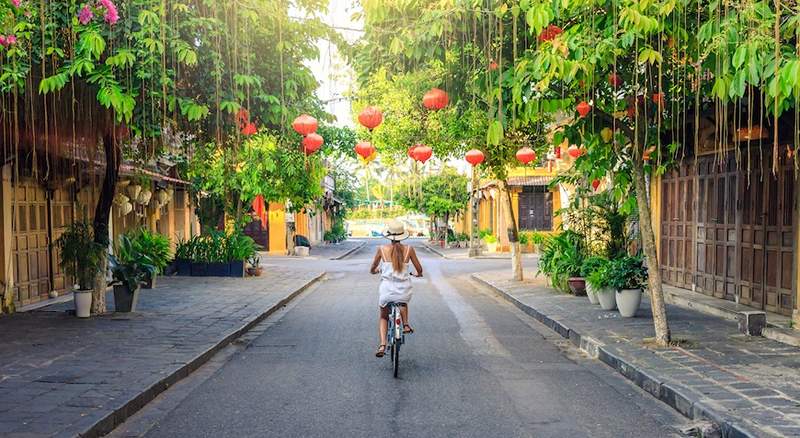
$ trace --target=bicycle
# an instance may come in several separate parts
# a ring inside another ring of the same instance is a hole
[[[387,347],[390,351],[393,365],[393,373],[395,378],[397,378],[399,373],[399,361],[400,347],[405,341],[405,335],[403,332],[403,324],[400,307],[405,304],[400,303],[390,302],[386,304],[389,308],[387,339]]]

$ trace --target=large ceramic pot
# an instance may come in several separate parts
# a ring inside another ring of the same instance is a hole
[[[496,253],[497,251],[497,249],[498,243],[489,243],[487,242],[486,244],[488,252],[492,253]]]
[[[596,292],[592,286],[587,281],[586,286],[586,290],[588,299],[591,304],[595,305],[599,304],[598,298]]]
[[[76,316],[80,318],[86,318],[90,317],[91,312],[92,294],[92,290],[74,290],[73,293],[75,309]]]
[[[600,305],[603,310],[614,310],[617,305],[614,289],[609,288],[599,290],[595,291],[597,297]]]
[[[140,289],[138,287],[132,292],[128,287],[124,285],[114,285],[114,300],[115,312],[135,312],[138,301],[139,293]]]
[[[304,257],[308,256],[310,252],[310,248],[305,246],[295,246],[294,251],[296,256],[299,256]]]
[[[634,317],[636,314],[640,306],[642,298],[642,289],[623,289],[616,292],[616,302],[619,312],[622,317]]]
[[[586,286],[585,279],[581,277],[572,277],[568,279],[568,283],[570,291],[576,296],[581,296],[586,295]]]

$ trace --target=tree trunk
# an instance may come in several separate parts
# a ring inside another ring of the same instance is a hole
[[[648,284],[651,295],[651,304],[657,345],[666,346],[670,343],[670,334],[665,307],[664,297],[654,235],[651,218],[651,213],[643,163],[641,159],[634,159],[631,163],[639,213],[639,222],[643,249],[648,269]]]
[[[93,223],[94,241],[105,248],[109,247],[109,223],[120,163],[119,151],[110,132],[104,136],[103,141],[106,162],[104,178],[94,215]],[[92,303],[92,314],[99,314],[105,313],[107,309],[105,300],[107,284],[106,280],[107,264],[107,258],[104,253],[101,268],[95,278]]]
[[[513,212],[513,206],[510,193],[505,179],[497,181],[500,189],[501,200],[504,216],[506,217],[507,233],[511,249],[512,271],[513,279],[519,281],[523,281],[523,274],[521,254],[521,250],[518,237],[518,231],[515,218]]]

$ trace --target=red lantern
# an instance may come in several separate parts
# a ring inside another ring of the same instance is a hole
[[[305,153],[308,155],[312,154],[318,150],[323,145],[324,141],[323,137],[316,133],[309,134],[303,139],[302,144],[304,148]]]
[[[257,128],[255,124],[251,122],[245,124],[241,131],[242,134],[248,136],[253,135],[257,133]]]
[[[575,107],[578,112],[581,118],[585,117],[590,112],[591,108],[591,106],[587,103],[588,102],[582,101]]]
[[[593,190],[597,190],[600,184],[600,180],[598,179],[594,179],[591,184],[593,188]]]
[[[252,206],[255,213],[259,218],[261,222],[263,228],[267,228],[268,216],[265,201],[262,195],[257,195],[252,202]]]
[[[419,144],[414,147],[413,155],[414,159],[422,163],[424,163],[431,158],[433,152],[431,148],[423,144]]]
[[[366,159],[375,152],[375,147],[371,143],[367,142],[359,142],[355,147],[355,152],[363,158]]]
[[[536,160],[536,155],[535,151],[528,147],[523,147],[516,152],[516,158],[524,165],[526,165],[532,161]]]
[[[447,106],[449,101],[448,94],[443,90],[437,88],[433,88],[423,96],[423,105],[429,110],[440,110]]]
[[[303,136],[307,136],[308,134],[316,132],[318,127],[318,123],[316,119],[310,115],[304,114],[299,116],[293,121],[292,126],[295,131],[299,134]]]
[[[484,153],[477,149],[472,149],[466,153],[465,159],[473,166],[476,166],[480,164],[484,161],[485,157]]]
[[[381,124],[383,120],[383,116],[381,110],[376,107],[372,106],[368,106],[362,110],[358,117],[359,122],[365,127],[370,130],[372,130]]]
[[[614,88],[618,88],[622,83],[622,79],[615,73],[610,73],[608,77],[609,82]]]
[[[556,159],[561,159],[562,157],[562,149],[560,145],[556,145],[554,150]]]
[[[552,24],[546,27],[548,28],[543,29],[538,38],[540,42],[550,41],[554,39],[563,32],[563,29],[555,25]]]
[[[490,62],[488,67],[489,71],[494,71],[498,69],[498,63],[492,60]]]
[[[571,157],[576,159],[581,156],[581,152],[579,148],[575,145],[574,144],[568,147],[568,153]]]
[[[410,147],[409,147],[407,151],[408,158],[415,159],[414,155],[414,151],[417,146],[418,145],[414,145]]]
[[[663,103],[664,98],[663,93],[657,92],[659,93],[654,93],[652,97],[653,102],[661,106]]]

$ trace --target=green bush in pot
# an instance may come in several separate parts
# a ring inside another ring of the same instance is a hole
[[[157,269],[149,255],[139,251],[134,242],[128,235],[123,234],[118,239],[113,255],[109,255],[109,265],[114,281],[115,312],[128,312],[135,311],[141,284],[154,275]]]
[[[645,286],[647,281],[647,270],[644,266],[641,257],[624,256],[613,261],[610,268],[610,285],[616,289],[616,304],[622,317],[632,317],[636,315],[641,303],[642,290]]]
[[[96,276],[101,271],[104,261],[105,247],[95,242],[91,224],[79,221],[69,225],[55,243],[58,248],[59,264],[65,274],[74,280],[76,287],[74,291],[75,310],[78,317],[86,318],[90,316],[92,293]]]
[[[144,282],[146,288],[153,288],[155,281],[155,276],[163,273],[172,258],[169,237],[149,230],[145,228],[140,228],[133,231],[126,233],[134,250],[141,254],[147,255],[151,264],[155,269],[152,275],[148,274]]]
[[[597,264],[592,271],[586,277],[587,284],[591,289],[598,303],[605,310],[612,310],[616,308],[616,303],[615,290],[611,285],[611,261],[601,257],[602,261]]]

